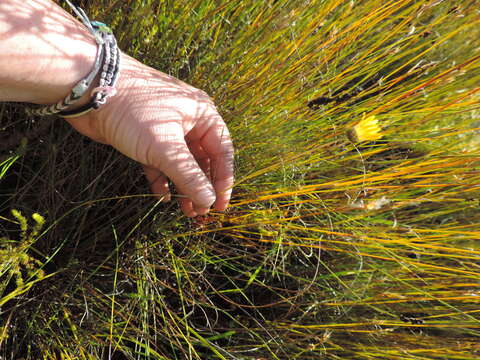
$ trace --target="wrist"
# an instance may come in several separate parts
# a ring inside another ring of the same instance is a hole
[[[0,32],[3,36],[0,46],[0,101],[29,102],[39,104],[53,104],[68,95],[77,82],[90,72],[94,64],[97,48],[96,42],[87,30],[67,13],[52,2],[40,0],[26,3],[9,0],[2,0],[0,11],[7,15],[21,9],[18,13],[31,12],[23,18],[16,16],[4,16],[5,21],[0,19]],[[42,20],[42,34],[32,30],[31,19],[34,14]]]

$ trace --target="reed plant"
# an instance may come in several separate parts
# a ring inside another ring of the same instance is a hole
[[[478,359],[480,355],[480,230],[480,11],[476,0],[382,1],[312,0],[189,0],[141,1],[100,0],[80,3],[93,18],[112,25],[123,50],[154,67],[184,80],[210,93],[232,132],[236,150],[236,180],[232,204],[226,213],[217,213],[191,220],[183,217],[174,203],[165,205],[150,196],[138,166],[111,149],[81,137],[59,119],[29,120],[16,105],[2,104],[0,137],[5,138],[0,166],[0,200],[1,248],[24,257],[24,268],[9,272],[1,249],[0,350],[1,359],[419,359]],[[24,222],[33,212],[45,217],[44,228]],[[24,235],[31,225],[33,236]]]

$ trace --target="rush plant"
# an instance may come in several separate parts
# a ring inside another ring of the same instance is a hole
[[[135,165],[110,149],[80,137],[59,120],[39,129],[9,104],[2,109],[1,127],[11,136],[29,138],[25,151],[11,162],[11,153],[19,144],[5,148],[0,195],[1,236],[10,239],[20,230],[11,226],[10,208],[45,214],[46,226],[28,254],[41,262],[46,277],[2,307],[1,358],[12,359],[298,359],[478,359],[480,327],[480,207],[480,14],[476,0],[442,1],[251,0],[229,1],[199,0],[153,1],[99,0],[82,4],[90,15],[113,28],[123,50],[154,67],[178,77],[210,93],[231,130],[235,144],[237,166],[233,202],[228,211],[192,220],[184,218],[175,206],[154,202]]]

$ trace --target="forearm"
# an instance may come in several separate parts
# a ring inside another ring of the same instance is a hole
[[[96,42],[84,26],[51,0],[36,0],[32,1],[18,0],[0,0],[0,101],[28,102],[42,104],[48,104],[55,103],[69,94],[74,85],[91,71],[95,60],[96,50]]]

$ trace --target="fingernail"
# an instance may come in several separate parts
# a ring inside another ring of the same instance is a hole
[[[219,205],[215,204],[214,206],[215,210],[221,211],[225,211],[227,209],[228,205],[229,204]]]
[[[194,211],[191,212],[187,213],[184,214],[188,217],[193,218],[199,215]]]

